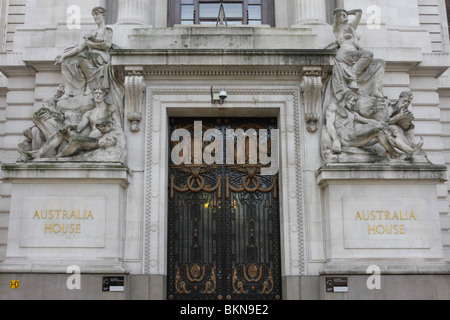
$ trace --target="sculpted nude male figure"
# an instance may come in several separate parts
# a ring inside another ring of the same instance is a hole
[[[334,154],[338,154],[342,153],[342,147],[355,147],[359,148],[365,146],[375,139],[381,144],[386,151],[388,156],[395,158],[409,158],[423,145],[419,145],[413,148],[408,145],[394,136],[388,126],[376,120],[364,118],[352,109],[358,100],[358,95],[351,91],[345,93],[343,99],[337,103],[329,106],[326,112],[326,129],[333,143],[331,149]],[[358,130],[354,127],[356,122],[363,124]],[[396,150],[404,151],[404,154]]]

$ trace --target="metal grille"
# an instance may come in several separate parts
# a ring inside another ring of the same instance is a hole
[[[241,165],[230,164],[216,165],[195,164],[189,165],[176,165],[169,159],[169,213],[168,298],[175,300],[210,300],[281,299],[280,234],[278,184],[278,176],[260,176],[260,165]],[[202,121],[203,131],[214,128],[220,130],[225,138],[227,129],[272,129],[276,129],[276,119],[270,118],[253,119],[219,118],[192,119],[186,118],[171,118],[170,123],[170,137],[175,129],[183,128],[193,133],[193,121]],[[224,138],[223,143],[224,153],[228,152]],[[170,141],[171,151],[176,144]]]

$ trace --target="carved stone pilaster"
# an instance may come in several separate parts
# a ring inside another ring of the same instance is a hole
[[[125,84],[126,112],[127,120],[131,122],[130,129],[131,132],[140,132],[140,123],[142,119],[143,99],[144,98],[145,84],[144,78],[139,72],[133,71],[125,78]]]
[[[301,84],[301,89],[303,96],[303,100],[305,108],[305,118],[307,126],[307,130],[312,133],[317,132],[321,113],[322,95],[323,82],[322,81],[322,71],[320,67],[314,67],[303,70],[304,72]]]

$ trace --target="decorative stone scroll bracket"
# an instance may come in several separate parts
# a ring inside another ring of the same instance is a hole
[[[136,70],[132,70],[125,78],[124,87],[125,85],[126,110],[126,114],[127,118],[130,123],[130,132],[136,133],[140,131],[140,124],[142,117],[143,102],[145,90],[145,82],[141,72]]]
[[[301,83],[301,90],[303,95],[303,99],[305,108],[305,118],[307,126],[307,132],[314,133],[318,131],[319,124],[321,112],[322,100],[322,91],[323,87],[322,74],[322,67],[305,67]]]

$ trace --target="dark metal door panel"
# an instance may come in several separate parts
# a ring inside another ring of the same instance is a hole
[[[183,300],[212,300],[281,299],[280,226],[278,191],[278,176],[262,176],[257,165],[237,165],[233,164],[213,165],[174,165],[170,160],[169,179],[169,209],[168,298]],[[225,137],[226,129],[248,128],[261,129],[276,129],[276,119],[208,118],[203,119],[171,118],[169,137],[175,129],[183,128],[192,132],[194,121],[202,121],[203,130],[215,128],[221,131]],[[227,144],[223,141],[225,154]],[[172,149],[176,144],[169,142]]]

